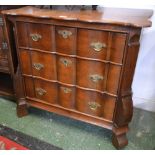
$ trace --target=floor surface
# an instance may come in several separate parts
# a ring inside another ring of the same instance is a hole
[[[0,124],[21,132],[26,134],[63,149],[72,150],[74,149],[79,150],[83,149],[88,150],[111,150],[115,149],[111,143],[111,131],[92,125],[71,119],[58,115],[33,108],[30,108],[30,114],[22,118],[18,118],[16,115],[16,104],[12,101],[7,100],[3,98],[0,98]],[[128,150],[137,150],[145,149],[149,150],[155,149],[155,113],[145,111],[138,109],[134,109],[134,114],[132,122],[130,124],[130,130],[128,134],[129,144],[123,149]]]

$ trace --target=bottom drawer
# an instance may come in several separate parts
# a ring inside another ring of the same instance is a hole
[[[25,77],[24,79],[25,85],[25,92],[27,97],[34,98],[47,102],[50,104],[56,104],[57,102],[57,84],[55,83],[47,82],[42,80],[30,78],[29,77]]]
[[[47,82],[43,80],[35,79],[28,77],[24,77],[25,87],[25,92],[27,97],[34,99],[39,99],[41,103],[46,102],[48,102],[48,104],[59,104],[59,105],[68,109],[73,109],[82,113],[103,118],[112,121],[115,107],[116,98],[114,97],[97,92],[88,90],[84,90],[79,88],[69,86],[65,86],[60,84],[51,82]]]
[[[76,92],[76,109],[81,112],[95,116],[100,117],[102,117],[108,120],[112,120],[113,119],[113,115],[114,111],[116,98],[101,94],[101,93],[90,91],[79,89],[77,89]]]
[[[58,99],[59,100],[59,104],[64,107],[70,109],[74,109],[75,105],[75,95],[76,91],[75,87],[71,87],[62,85],[59,85],[59,89],[58,90],[59,94]]]

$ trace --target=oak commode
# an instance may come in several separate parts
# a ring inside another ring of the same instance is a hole
[[[128,141],[126,135],[128,128],[128,124],[131,120],[133,112],[132,95],[131,86],[137,58],[139,47],[139,40],[142,27],[151,27],[151,23],[148,19],[152,16],[152,11],[148,10],[141,10],[104,8],[103,11],[94,11],[90,10],[84,11],[71,11],[49,10],[40,9],[32,7],[26,7],[14,10],[3,11],[6,21],[7,28],[13,27],[17,52],[18,64],[14,78],[16,96],[18,101],[17,112],[18,116],[20,117],[28,114],[27,107],[34,107],[52,112],[89,123],[94,124],[112,130],[113,134],[112,139],[113,144],[117,149],[127,145]],[[13,48],[9,45],[10,50]]]

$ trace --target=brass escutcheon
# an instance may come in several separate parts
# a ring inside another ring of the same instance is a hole
[[[38,40],[42,38],[43,37],[39,34],[30,34],[30,38],[31,37],[33,41],[37,42]]]
[[[70,88],[62,87],[60,88],[65,92],[63,93],[67,93],[66,94],[71,92],[72,90]]]
[[[96,110],[98,108],[102,106],[98,103],[93,101],[92,102],[88,102],[89,108],[92,110]]]
[[[97,42],[92,42],[90,45],[94,50],[98,52],[102,50],[102,48],[106,48],[106,44],[105,43]]]
[[[73,61],[63,58],[61,58],[60,60],[67,68],[72,62]]]
[[[45,90],[41,88],[36,88],[36,91],[38,95],[42,96],[46,94],[46,90]]]
[[[63,38],[66,39],[73,34],[71,33],[73,32],[66,30],[58,30],[58,34],[62,35]]]
[[[44,68],[44,65],[40,63],[34,63],[33,66],[35,69],[39,71]]]
[[[96,83],[99,81],[104,79],[104,77],[100,75],[96,74],[91,75],[89,76],[91,81],[95,82]]]

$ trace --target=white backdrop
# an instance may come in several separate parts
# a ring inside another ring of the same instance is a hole
[[[155,12],[152,18],[151,17],[152,23],[152,27],[150,28],[145,28],[142,32],[141,39],[141,43],[140,50],[136,67],[136,69],[132,86],[133,94],[133,98],[134,106],[140,108],[151,111],[155,111]],[[144,0],[134,2],[130,0],[123,1],[108,0],[110,1],[104,1],[104,5],[100,5],[98,9],[102,9],[102,7],[117,7],[130,8],[151,9],[155,11],[155,4],[149,4],[149,5],[145,3],[145,5],[143,4]]]

